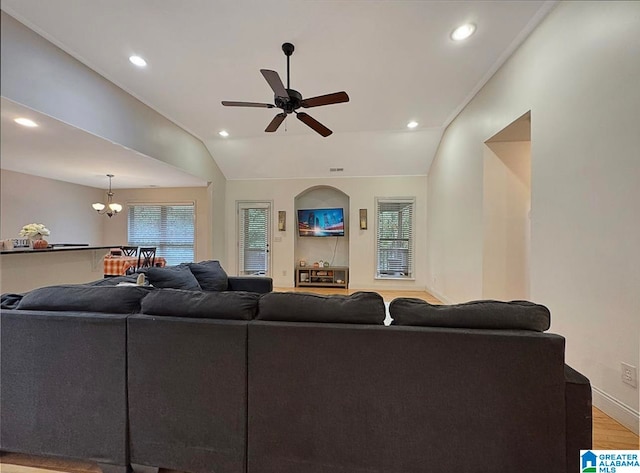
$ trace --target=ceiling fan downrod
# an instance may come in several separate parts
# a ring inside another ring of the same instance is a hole
[[[293,44],[289,43],[285,43],[282,45],[282,49],[287,58],[287,89],[290,89],[290,57],[293,53],[295,48]]]

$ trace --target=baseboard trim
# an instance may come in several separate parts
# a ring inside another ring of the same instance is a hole
[[[594,386],[592,386],[592,396],[593,405],[632,431],[637,435],[640,435],[640,412],[636,411],[630,407],[611,396],[605,392]]]

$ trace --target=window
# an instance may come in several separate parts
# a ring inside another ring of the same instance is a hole
[[[165,258],[168,265],[176,265],[181,263],[194,261],[195,221],[195,206],[192,202],[185,204],[135,204],[129,205],[128,214],[128,245],[133,246],[153,246],[157,248],[157,255]]]
[[[414,278],[413,257],[413,234],[415,198],[394,199],[384,198],[376,198],[377,229],[376,240],[376,253],[377,257],[376,268],[376,278]]]
[[[239,226],[238,231],[239,238],[238,247],[238,275],[269,275],[269,233],[271,213],[271,204],[268,202],[240,202],[238,205],[238,222]]]

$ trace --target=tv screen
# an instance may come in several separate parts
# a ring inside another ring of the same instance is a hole
[[[344,236],[344,216],[342,208],[328,208],[326,209],[300,209],[297,211],[298,215],[298,224],[299,236],[314,236],[319,237]]]

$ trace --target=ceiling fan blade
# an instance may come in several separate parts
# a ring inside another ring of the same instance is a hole
[[[277,72],[271,70],[261,69],[260,71],[274,92],[276,96],[281,98],[288,99],[289,96]]]
[[[265,130],[265,132],[275,132],[286,117],[288,115],[285,113],[278,113],[273,119],[270,123]]]
[[[301,101],[301,106],[305,108],[341,103],[349,101],[349,97],[346,92],[342,91],[334,93],[305,99]]]
[[[268,108],[274,108],[276,107],[272,104],[261,103],[247,102],[225,101],[221,101],[222,105],[227,106],[245,107]]]
[[[326,137],[332,134],[332,131],[313,118],[305,112],[299,112],[296,117],[315,131],[324,137]]]

